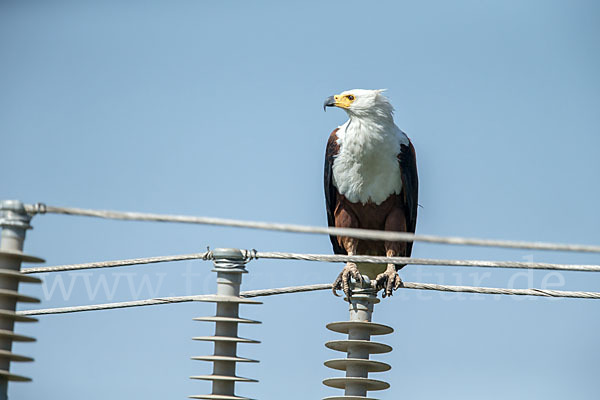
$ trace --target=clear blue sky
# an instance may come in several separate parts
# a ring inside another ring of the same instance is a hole
[[[326,137],[346,117],[340,109],[322,113],[323,98],[350,88],[385,88],[396,109],[396,123],[410,136],[416,146],[421,185],[418,233],[598,244],[600,236],[599,188],[600,158],[600,7],[597,1],[567,1],[377,1],[232,2],[184,1],[3,1],[0,5],[0,139],[2,151],[0,198],[78,207],[187,214],[320,225],[325,225],[322,167]],[[598,374],[600,303],[588,300],[556,300],[405,291],[377,305],[374,320],[394,326],[396,333],[379,339],[395,348],[391,354],[374,357],[392,364],[393,370],[376,376],[391,382],[391,390],[371,394],[380,399],[597,398],[600,388]],[[39,338],[37,342],[14,345],[17,352],[33,356],[35,363],[13,365],[13,371],[33,378],[34,382],[10,384],[10,398],[105,399],[178,399],[211,391],[208,383],[189,380],[187,376],[208,373],[211,367],[188,357],[212,353],[212,344],[192,342],[191,336],[211,334],[212,325],[191,321],[194,316],[212,315],[212,304],[184,304],[44,317],[36,324],[19,324],[16,331]],[[342,374],[324,367],[323,361],[340,355],[323,347],[325,342],[341,336],[325,329],[325,323],[347,319],[347,305],[327,292],[266,298],[262,306],[244,306],[241,315],[264,321],[261,326],[241,326],[241,336],[263,340],[261,345],[239,345],[239,355],[262,360],[260,364],[239,366],[240,375],[260,379],[260,384],[238,384],[238,394],[261,399],[316,399],[342,392],[322,386],[321,379]],[[36,217],[26,243],[27,252],[46,258],[49,265],[202,251],[206,246],[252,248],[264,251],[331,253],[329,239],[323,237],[209,227],[109,221],[48,215]],[[44,276],[45,286],[24,285],[23,292],[43,298],[42,307],[74,305],[212,292],[215,278],[207,262],[176,263]],[[459,268],[406,267],[401,274],[406,281],[509,287],[540,287],[600,291],[600,277],[579,272],[555,274]],[[251,263],[243,285],[245,290],[333,281],[342,265],[258,260]],[[427,245],[418,243],[413,250],[416,257],[599,263],[598,256]],[[186,281],[186,272],[199,274]]]

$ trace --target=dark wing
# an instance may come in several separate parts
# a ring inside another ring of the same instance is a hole
[[[325,155],[324,176],[324,187],[326,203],[328,226],[335,227],[335,218],[334,214],[337,203],[337,189],[333,184],[333,176],[332,169],[334,160],[339,151],[339,146],[337,143],[337,134],[338,127],[331,134],[328,141]],[[330,235],[330,238],[333,248],[335,254],[347,254],[344,248],[339,245],[336,236]]]
[[[409,139],[409,145],[401,144],[401,151],[398,157],[401,172],[402,186],[402,195],[403,205],[407,226],[407,231],[414,233],[416,226],[418,203],[418,178],[415,149]],[[407,253],[405,256],[410,257],[413,243],[409,241],[407,248]]]

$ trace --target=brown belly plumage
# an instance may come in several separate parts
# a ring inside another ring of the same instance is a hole
[[[340,227],[395,231],[406,232],[406,223],[404,211],[400,206],[399,195],[394,194],[378,205],[369,202],[365,204],[359,203],[352,203],[342,195],[339,195],[335,211],[335,226]],[[355,254],[360,255],[369,255],[386,256],[386,249],[383,241],[363,240],[359,240],[357,244]],[[373,278],[377,273],[384,272],[386,264],[366,264],[360,263],[359,268],[362,272]],[[406,245],[401,242],[392,242],[391,245],[395,250],[395,254],[399,256],[406,256]],[[338,241],[342,248],[346,248],[343,243],[345,239],[342,237],[338,237]]]

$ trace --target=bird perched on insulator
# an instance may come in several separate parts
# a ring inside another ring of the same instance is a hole
[[[329,227],[369,229],[402,232],[415,232],[418,203],[418,179],[415,150],[408,136],[395,125],[393,115],[394,110],[388,98],[383,95],[383,90],[372,90],[354,89],[329,97],[325,100],[324,107],[337,107],[344,110],[350,119],[332,131],[328,140],[325,157],[324,184],[328,222]],[[383,297],[389,296],[403,284],[397,272],[405,265],[399,264],[376,264],[348,262],[333,284],[333,291],[337,296],[337,290],[343,290],[349,300],[351,293],[349,282],[351,278],[362,283],[362,274],[368,276],[376,290],[383,289]],[[397,256],[410,257],[412,249],[412,242],[366,240],[334,235],[330,237],[335,254],[360,255]]]

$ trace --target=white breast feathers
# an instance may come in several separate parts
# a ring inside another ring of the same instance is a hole
[[[370,201],[376,204],[380,204],[393,194],[400,194],[402,187],[401,173],[398,158],[401,149],[400,145],[410,143],[407,137],[393,122],[384,125],[367,123],[357,118],[353,118],[340,127],[337,134],[340,149],[333,163],[333,182],[339,192],[345,196],[351,202],[364,204]]]

